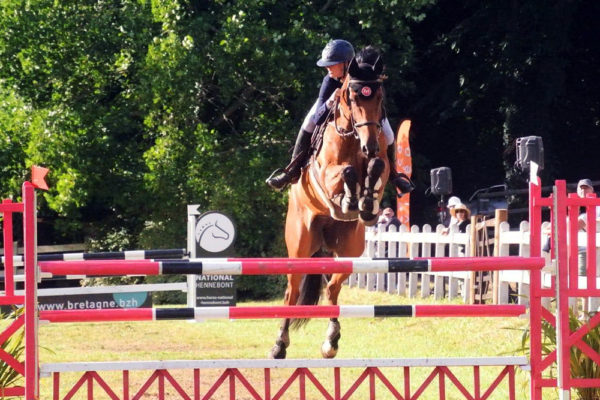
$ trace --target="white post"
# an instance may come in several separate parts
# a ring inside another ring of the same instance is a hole
[[[195,226],[197,217],[201,213],[198,211],[199,205],[187,205],[187,249],[190,258],[196,258]],[[196,307],[196,287],[197,275],[187,275],[187,284],[188,288],[187,293],[187,307]]]

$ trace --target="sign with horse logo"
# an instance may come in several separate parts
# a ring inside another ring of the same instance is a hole
[[[218,212],[212,211],[203,214],[197,219],[195,230],[195,235],[197,247],[196,254],[197,258],[202,252],[207,252],[207,255],[213,256],[217,253],[224,253],[233,245],[235,237],[235,229],[232,220],[224,214]]]
[[[232,219],[225,214],[215,211],[209,211],[201,214],[198,210],[198,206],[188,206],[188,248],[191,258],[230,257],[234,255],[233,247],[236,236],[236,230]],[[195,275],[188,277],[188,306],[192,307],[213,306],[235,306],[237,298],[236,291],[235,277],[231,275]]]

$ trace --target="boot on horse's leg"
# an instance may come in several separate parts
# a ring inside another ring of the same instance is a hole
[[[367,169],[367,176],[365,179],[365,186],[363,196],[359,201],[360,217],[363,222],[366,226],[373,226],[377,221],[377,214],[379,210],[379,201],[377,192],[380,188],[382,184],[380,177],[385,167],[384,161],[380,158],[374,158],[369,161]]]
[[[339,322],[336,318],[331,318],[328,327],[326,334],[326,338],[321,347],[321,351],[323,358],[334,358],[337,354],[338,348],[338,344],[341,337],[341,328]]]
[[[292,156],[292,160],[285,170],[278,169],[272,173],[266,181],[267,184],[272,188],[276,190],[281,191],[291,183],[295,182],[300,176],[302,168],[306,160],[308,154],[312,136],[312,132],[301,129],[297,137]]]
[[[407,175],[403,173],[399,173],[396,171],[395,156],[395,142],[387,146],[387,154],[390,168],[389,181],[399,190],[398,197],[411,192],[415,188],[414,184],[411,180]]]
[[[290,319],[285,319],[282,324],[279,335],[276,340],[275,344],[270,351],[269,356],[272,359],[286,359],[286,348],[290,345],[289,330]]]

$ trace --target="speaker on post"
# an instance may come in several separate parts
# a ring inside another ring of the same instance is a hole
[[[540,170],[544,169],[544,154],[542,138],[538,136],[529,136],[525,137],[517,138],[516,143],[516,166],[523,171],[528,170],[530,166],[530,162],[532,161],[538,164]]]
[[[452,193],[452,173],[450,167],[441,167],[430,170],[431,186],[431,193],[435,195],[439,195],[443,196],[448,195]]]

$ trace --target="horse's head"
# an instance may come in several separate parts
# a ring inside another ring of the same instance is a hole
[[[359,139],[361,151],[369,158],[375,157],[379,152],[379,137],[381,133],[382,107],[383,96],[382,77],[383,64],[379,55],[375,53],[377,59],[371,60],[372,64],[363,59],[358,61],[355,57],[350,63],[347,77],[342,88],[341,99],[340,103],[344,114],[349,116],[349,121],[351,128]]]

